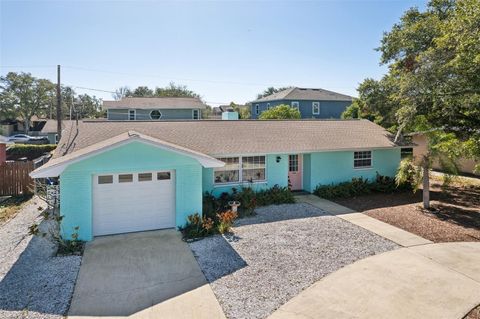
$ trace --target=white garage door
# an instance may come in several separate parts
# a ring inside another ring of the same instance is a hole
[[[94,175],[93,180],[93,232],[94,236],[158,229],[175,227],[175,178],[174,171],[157,171],[151,172]]]

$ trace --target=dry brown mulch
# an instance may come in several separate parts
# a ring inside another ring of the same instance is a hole
[[[389,194],[373,194],[350,199],[338,199],[334,201],[356,211],[362,212],[370,216],[435,242],[474,241],[480,241],[480,186],[468,186],[453,184],[443,190],[438,182],[434,182],[431,187],[431,210],[423,210],[422,205],[422,191],[420,190],[415,194],[408,192]]]
[[[468,313],[464,318],[465,319],[480,319],[480,305],[479,305]]]

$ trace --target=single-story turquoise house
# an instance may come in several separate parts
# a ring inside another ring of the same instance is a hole
[[[379,126],[366,120],[272,120],[268,121],[248,120],[156,121],[85,121],[67,127],[63,134],[53,159],[30,174],[34,178],[59,177],[60,189],[60,212],[63,216],[62,229],[64,236],[70,236],[74,227],[79,226],[79,238],[88,241],[97,236],[121,233],[184,226],[187,216],[195,212],[202,213],[202,196],[206,191],[218,195],[235,187],[269,188],[275,185],[286,187],[290,181],[292,189],[312,192],[318,184],[338,183],[356,177],[374,178],[377,172],[382,175],[394,176],[400,160],[400,147],[393,142],[390,134]]]

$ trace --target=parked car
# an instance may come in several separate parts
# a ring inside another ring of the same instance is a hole
[[[37,144],[48,143],[48,138],[44,136],[30,136],[26,134],[16,134],[10,137],[9,136],[8,141],[18,143],[33,143]]]

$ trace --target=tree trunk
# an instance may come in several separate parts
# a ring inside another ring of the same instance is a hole
[[[28,134],[30,126],[30,121],[29,119],[25,119],[24,122],[24,130],[25,134]]]
[[[429,209],[430,207],[430,194],[429,185],[430,187],[429,178],[429,167],[428,160],[426,159],[425,158],[422,164],[423,174],[423,205],[424,209]]]

